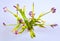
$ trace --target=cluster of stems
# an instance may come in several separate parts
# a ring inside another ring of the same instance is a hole
[[[6,7],[2,8],[4,9],[4,12],[8,12],[7,11],[11,13],[16,19],[17,20],[17,24],[6,24],[3,22],[4,27],[5,26],[8,26],[15,25],[15,26],[12,31],[13,32],[16,34],[20,34],[25,31],[26,28],[30,33],[31,38],[34,38],[35,37],[34,28],[32,27],[37,26],[38,26],[42,28],[45,28],[45,21],[40,18],[47,14],[51,12],[54,13],[56,12],[56,9],[54,7],[49,10],[48,12],[44,13],[40,13],[40,14],[37,18],[33,17],[35,16],[34,7],[34,2],[32,5],[32,9],[33,10],[29,11],[29,15],[32,17],[28,19],[25,14],[26,14],[26,7],[25,6],[22,8],[21,9],[18,3],[16,6],[13,6],[15,9],[16,7],[17,13],[14,13],[11,11]],[[53,24],[49,25],[53,28],[55,27],[53,26],[57,26],[57,24]],[[18,11],[19,13],[22,17],[21,19],[19,15],[18,17]],[[21,29],[20,30],[20,28],[21,28]]]

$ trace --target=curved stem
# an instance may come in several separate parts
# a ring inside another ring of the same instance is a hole
[[[38,20],[43,16],[51,12],[52,11],[49,11],[43,14],[38,16],[37,20]]]

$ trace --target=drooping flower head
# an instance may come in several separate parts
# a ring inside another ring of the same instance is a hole
[[[16,8],[17,11],[19,8],[19,4],[16,4],[16,7],[15,5],[12,7]]]
[[[56,10],[54,6],[52,9],[51,7],[51,12],[54,13],[56,12]]]
[[[51,24],[50,26],[53,28],[57,26],[59,24]]]
[[[34,12],[30,11],[29,14],[32,18],[35,14],[32,13]]]
[[[6,25],[3,21],[3,25],[6,26]]]
[[[17,29],[15,32],[16,36],[18,33]]]
[[[5,7],[3,9],[5,13],[7,11],[7,7]]]

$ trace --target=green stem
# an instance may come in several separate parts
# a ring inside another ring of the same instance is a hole
[[[39,18],[38,16],[37,20],[40,20],[41,17],[51,12],[52,11],[49,11],[43,14],[44,15],[39,15]]]
[[[6,24],[6,26],[15,26],[17,24]]]
[[[25,22],[27,27],[29,28],[27,29],[31,29],[32,27],[28,21],[27,16],[26,18],[25,13],[26,12],[22,11],[22,9],[20,9],[18,10],[23,18],[24,22]]]

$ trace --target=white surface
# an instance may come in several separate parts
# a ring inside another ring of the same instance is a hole
[[[60,0],[0,0],[0,41],[60,41],[60,4]],[[38,16],[40,12],[47,12],[50,8],[55,7],[57,10],[55,14],[51,14],[53,13],[47,15],[43,17],[44,21],[45,19],[48,24],[51,23],[57,23],[59,26],[58,26],[54,29],[50,28],[52,27],[46,26],[48,27],[44,29],[43,27],[43,29],[38,27],[35,28],[36,38],[32,39],[27,31],[23,33],[20,35],[14,35],[12,31],[11,33],[12,28],[14,28],[14,26],[9,26],[5,27],[1,24],[4,22],[6,22],[8,24],[14,23],[12,24],[16,23],[16,19],[13,17],[14,16],[7,12],[8,13],[5,13],[3,11],[3,7],[7,6],[12,12],[16,12],[15,9],[14,7],[13,9],[13,5],[17,4],[18,3],[22,8],[25,4],[26,6],[26,10],[27,8],[26,12],[26,16],[29,17],[28,13],[31,9],[32,4],[34,1],[35,6],[35,10],[36,16],[34,17],[37,17]]]

